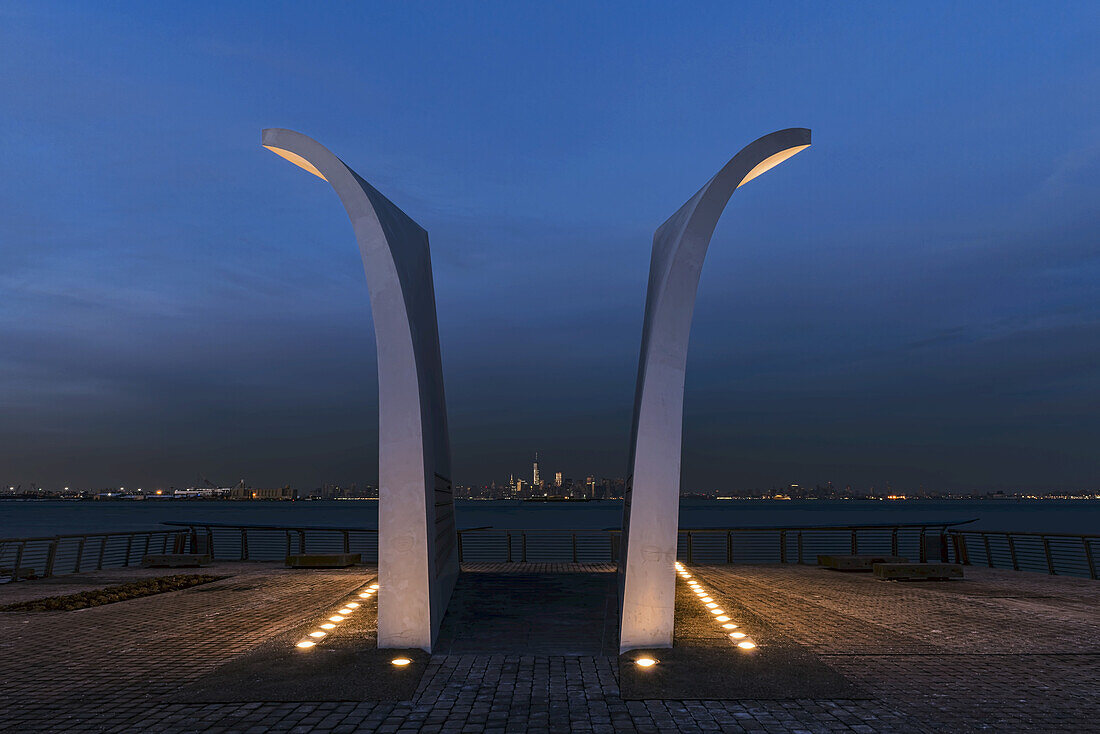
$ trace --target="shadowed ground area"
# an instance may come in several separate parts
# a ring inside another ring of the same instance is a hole
[[[755,698],[716,662],[703,671],[725,687],[718,693],[700,687],[639,701],[617,654],[594,653],[596,642],[606,651],[606,606],[598,606],[599,591],[611,577],[606,566],[499,564],[465,568],[463,586],[445,632],[450,651],[415,660],[413,693],[385,692],[361,650],[374,622],[374,605],[366,603],[330,641],[293,658],[291,645],[374,577],[374,569],[293,570],[266,563],[221,563],[204,570],[227,578],[202,586],[75,611],[0,614],[0,675],[6,699],[0,710],[0,732],[87,731],[216,732],[235,731],[471,731],[504,732],[630,731],[921,732],[1096,730],[1100,697],[1100,582],[968,567],[964,582],[901,584],[798,566],[695,566],[688,569],[748,634],[761,643],[762,657],[790,646],[854,684],[857,694],[794,687],[787,699]],[[513,592],[514,613],[503,613],[500,627],[525,636],[515,650],[492,652],[494,645],[492,606],[469,594],[530,577],[532,595]],[[140,578],[145,572],[114,570],[36,588],[34,581],[0,586],[0,604]],[[697,599],[680,596],[681,632],[710,635]],[[333,669],[351,671],[343,683],[301,685],[293,667],[324,679]],[[552,638],[518,622],[527,612],[547,622]],[[537,598],[548,593],[568,610],[557,616]],[[536,578],[543,573],[589,579]]]
[[[612,572],[596,573],[516,573],[464,572],[460,577],[440,630],[436,653],[442,655],[460,655],[513,654],[519,651],[532,655],[563,656],[596,656],[617,654],[617,629],[616,574]]]

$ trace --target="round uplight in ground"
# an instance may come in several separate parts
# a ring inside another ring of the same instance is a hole
[[[710,609],[715,609],[718,605],[714,602],[712,601],[707,603],[706,602],[705,606]]]
[[[713,600],[711,597],[704,595],[705,596],[701,597],[702,601],[708,603],[713,602]]]
[[[359,603],[355,602],[351,602],[345,605],[350,608],[355,609],[359,608],[361,606]]]
[[[358,594],[359,597],[365,599],[369,598],[371,596],[371,592],[363,592]]]
[[[747,637],[746,633],[738,631],[739,632],[734,632],[730,633],[729,637],[736,639],[742,639]]]
[[[310,648],[316,645],[316,643],[310,640],[302,640],[296,644],[296,647],[304,649],[306,648]]]
[[[335,628],[336,624],[326,622],[326,623],[319,625],[322,629],[330,630]]]
[[[715,615],[723,615],[724,611],[720,609],[711,609],[710,612],[711,613]]]
[[[731,623],[727,623],[722,625],[723,628],[728,630],[737,629],[738,625]],[[723,617],[718,617],[719,620],[723,619]],[[728,617],[725,618],[728,619]]]
[[[402,657],[398,657],[391,660],[391,664],[395,666],[401,667],[409,665],[412,661],[410,659]]]
[[[731,618],[725,615],[721,615],[716,617],[716,621],[723,622],[729,622]]]
[[[329,620],[333,622],[338,622],[343,621],[344,617],[338,614],[337,614],[330,617]]]
[[[638,658],[635,662],[638,666],[647,668],[656,665],[657,660],[647,657]]]
[[[373,590],[376,590],[380,588],[379,585],[380,584],[371,584],[369,588]]]
[[[750,641],[746,640],[745,641],[739,642],[737,646],[742,649],[749,650],[755,648],[756,644]]]
[[[343,615],[349,615],[354,612],[353,611],[352,609],[348,608],[345,607],[338,610],[337,611],[338,614]]]
[[[309,637],[321,638],[327,635],[327,632],[321,631],[316,631],[309,633]]]

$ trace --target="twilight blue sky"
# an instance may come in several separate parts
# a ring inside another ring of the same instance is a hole
[[[744,144],[777,128],[812,127],[814,146],[736,193],[716,232],[702,277],[689,358],[685,415],[684,489],[750,488],[795,482],[951,489],[1095,487],[1100,473],[1100,23],[1098,3],[721,3],[673,7],[673,3],[22,3],[0,4],[0,482],[57,485],[187,485],[202,473],[223,484],[243,478],[255,485],[376,481],[376,359],[366,287],[349,222],[331,188],[259,147],[261,127],[296,128],[326,144],[426,228],[431,237],[457,483],[481,482],[526,470],[536,448],[546,472],[623,476],[652,231]]]

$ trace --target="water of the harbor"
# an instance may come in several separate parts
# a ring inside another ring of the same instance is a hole
[[[974,529],[1077,533],[1100,533],[1100,500],[920,500],[916,501],[818,500],[682,500],[679,519],[681,528],[844,525],[902,522],[939,522],[977,519],[969,526]],[[31,537],[61,534],[155,529],[164,521],[300,526],[377,528],[377,501],[230,501],[178,500],[38,501],[4,500],[0,502],[0,537]],[[547,503],[473,500],[455,503],[458,528],[492,527],[506,529],[614,529],[621,525],[622,505],[616,501]]]

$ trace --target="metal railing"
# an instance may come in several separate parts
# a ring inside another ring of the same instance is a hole
[[[684,562],[712,564],[761,563],[814,564],[818,554],[876,554],[900,556],[919,561],[939,560],[1001,568],[1097,578],[1096,560],[1100,552],[1100,536],[986,531],[958,528],[967,522],[954,522],[832,526],[800,526],[692,529],[679,530],[677,557]],[[291,553],[360,553],[363,563],[377,562],[377,530],[358,528],[167,522],[168,530],[0,539],[0,582],[138,564],[146,553],[202,552],[222,561],[281,561]],[[621,537],[620,530],[518,530],[478,528],[458,532],[458,549],[460,562],[577,563],[618,562]]]
[[[162,524],[187,528],[191,537],[205,543],[209,553],[216,559],[245,561],[252,560],[261,561],[284,560],[287,555],[311,553],[359,553],[363,563],[377,562],[377,530],[360,528],[312,526],[286,526],[251,524],[193,523],[171,521]]]
[[[148,531],[120,532],[58,535],[54,536],[0,539],[0,582],[51,576],[107,568],[139,565],[145,554],[181,552],[188,546],[190,533],[187,529],[157,530]]]
[[[948,527],[975,522],[969,520],[931,523],[904,523],[827,526],[785,526],[680,530],[678,541],[678,558],[689,563],[731,564],[738,563],[782,563],[815,564],[819,554],[872,555],[893,555],[921,561],[946,559],[945,531]]]
[[[970,565],[985,565],[991,568],[1009,568],[1019,571],[1045,572],[1054,575],[1084,576],[1097,580],[1097,562],[1100,558],[1100,535],[1051,533],[1015,532],[951,529],[948,534],[955,562]]]

